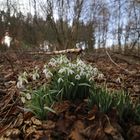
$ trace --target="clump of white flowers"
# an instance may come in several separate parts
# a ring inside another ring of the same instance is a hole
[[[25,91],[25,84],[29,84],[31,85],[30,86],[26,86],[27,89],[29,87],[35,89],[37,88],[32,86],[36,86],[36,84],[31,84],[33,81],[35,81],[40,82],[41,78],[47,79],[43,81],[45,81],[49,82],[48,88],[52,91],[56,91],[53,93],[57,94],[56,97],[60,97],[61,95],[61,98],[71,99],[73,100],[76,98],[82,98],[82,99],[89,93],[89,89],[92,85],[95,79],[103,80],[104,76],[96,67],[93,67],[85,62],[78,58],[73,62],[70,61],[66,56],[62,55],[61,56],[54,58],[50,59],[50,61],[46,64],[44,66],[42,70],[37,67],[35,67],[35,68],[31,73],[27,74],[27,72],[22,73],[24,74],[19,75],[18,79],[17,86],[19,89],[24,88]],[[25,95],[21,97],[22,102],[26,102],[26,100],[30,99],[30,95],[28,94]],[[28,83],[28,79],[29,75],[31,80],[30,83]]]

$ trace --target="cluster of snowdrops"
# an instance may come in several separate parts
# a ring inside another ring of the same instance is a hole
[[[106,113],[115,107],[118,112],[118,115],[121,121],[122,120],[129,115],[135,116],[131,118],[140,122],[140,104],[133,104],[128,94],[121,91],[117,92],[110,93],[107,89],[96,86],[95,79],[101,80],[105,78],[103,74],[95,67],[85,62],[78,58],[74,61],[70,61],[65,55],[61,55],[50,59],[48,63],[43,66],[45,67],[41,70],[37,67],[31,72],[26,71],[20,74],[18,78],[17,84],[17,88],[19,88],[20,92],[21,100],[24,105],[24,109],[33,112],[38,118],[42,119],[46,119],[49,111],[56,113],[53,109],[53,105],[57,102],[63,101],[64,100],[68,100],[72,102],[82,101],[86,98],[87,106],[89,107],[89,111],[95,104],[99,109],[100,111]],[[41,78],[44,77],[44,82],[39,87],[31,83],[35,81],[40,82]],[[30,81],[27,79],[32,79]]]

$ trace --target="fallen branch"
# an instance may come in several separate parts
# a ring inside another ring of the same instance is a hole
[[[106,53],[109,58],[113,64],[114,64],[118,67],[126,72],[126,73],[131,74],[133,74],[131,72],[125,69],[120,66],[115,62],[114,61],[111,57],[107,50],[106,49]]]
[[[39,55],[56,55],[61,54],[74,53],[78,54],[82,53],[83,50],[79,48],[80,49],[69,49],[57,51],[49,52],[37,51],[39,52],[29,52],[29,54],[34,55],[38,54]]]

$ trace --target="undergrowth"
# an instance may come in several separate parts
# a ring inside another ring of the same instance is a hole
[[[78,59],[72,62],[68,60],[66,56],[61,55],[61,56],[52,59],[46,64],[44,66],[43,71],[36,67],[32,72],[24,72],[19,75],[17,85],[21,92],[21,99],[25,107],[35,114],[38,118],[42,119],[46,119],[49,111],[56,113],[53,109],[53,103],[58,102],[65,100],[69,100],[74,103],[78,101],[83,101],[84,99],[88,99],[87,103],[90,111],[95,104],[97,106],[100,112],[107,113],[115,108],[117,110],[117,114],[120,121],[125,121],[132,120],[140,124],[140,104],[133,104],[130,98],[129,94],[122,91],[114,92],[109,92],[109,90],[103,87],[97,87],[94,78],[104,79],[104,75],[95,67],[93,67],[89,64],[85,63],[85,62],[78,58]],[[34,82],[38,83],[42,80],[41,77],[47,82],[38,88],[35,84],[31,84]]]

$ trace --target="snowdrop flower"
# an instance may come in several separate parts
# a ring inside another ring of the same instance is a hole
[[[73,68],[75,68],[74,65],[75,64],[69,63],[68,62],[68,67]]]
[[[116,79],[116,83],[121,83],[121,78],[119,77]]]
[[[76,80],[80,80],[81,79],[80,75],[77,74],[75,77]]]
[[[104,75],[102,74],[103,73],[99,74],[97,78],[100,80],[104,79]]]
[[[93,68],[93,74],[96,76],[98,73],[98,69],[97,68]]]
[[[68,68],[67,67],[67,71],[68,75],[70,75],[74,74],[74,71],[72,69]]]
[[[94,76],[93,76],[89,78],[89,81],[94,81]]]
[[[45,74],[46,79],[50,79],[52,76],[51,75],[47,73],[48,74]]]
[[[49,72],[49,69],[45,68],[44,67],[43,73],[46,74]]]
[[[60,83],[64,81],[62,78],[59,78],[57,82]]]
[[[51,57],[50,62],[54,63],[58,62],[53,58],[52,59]]]
[[[85,64],[82,60],[78,59],[77,59],[76,63],[77,61],[77,66],[85,66]]]
[[[91,76],[89,72],[86,74],[86,77],[87,79]]]
[[[34,73],[32,76],[33,80],[36,80],[40,78],[38,77],[40,77],[38,73]]]
[[[88,74],[86,72],[82,71],[80,71],[80,76],[86,76]]]
[[[43,72],[45,75],[46,79],[50,79],[53,75],[47,68],[43,70]]]
[[[60,58],[57,59],[57,62],[60,64],[65,63],[63,64],[68,64],[70,62],[67,58],[66,56],[62,55],[61,54]]]
[[[23,103],[27,102],[26,101],[25,97],[21,97],[22,104]]]
[[[24,88],[23,81],[18,81],[17,84],[17,88],[22,89]]]
[[[26,94],[25,95],[28,100],[32,99],[31,98],[31,95],[28,93]]]
[[[35,67],[35,71],[34,69],[32,76],[32,79],[35,80],[39,79],[40,76],[38,72],[39,70],[39,68],[37,67]]]
[[[60,74],[66,73],[66,68],[64,67],[62,68],[57,72]]]
[[[25,78],[27,77],[25,77],[22,75],[18,77],[17,88],[21,89],[24,88],[24,83],[28,83],[27,79]]]
[[[93,68],[90,64],[88,68],[90,70],[88,71],[93,71]]]
[[[71,69],[67,67],[65,67],[61,68],[58,72],[60,74],[68,74],[68,76],[74,74],[74,71]]]
[[[22,75],[25,79],[28,75],[26,71],[24,71]]]
[[[51,61],[47,64],[52,67],[56,67],[56,63],[55,62],[51,62]]]
[[[70,82],[70,83],[73,87],[75,85],[74,82]]]

